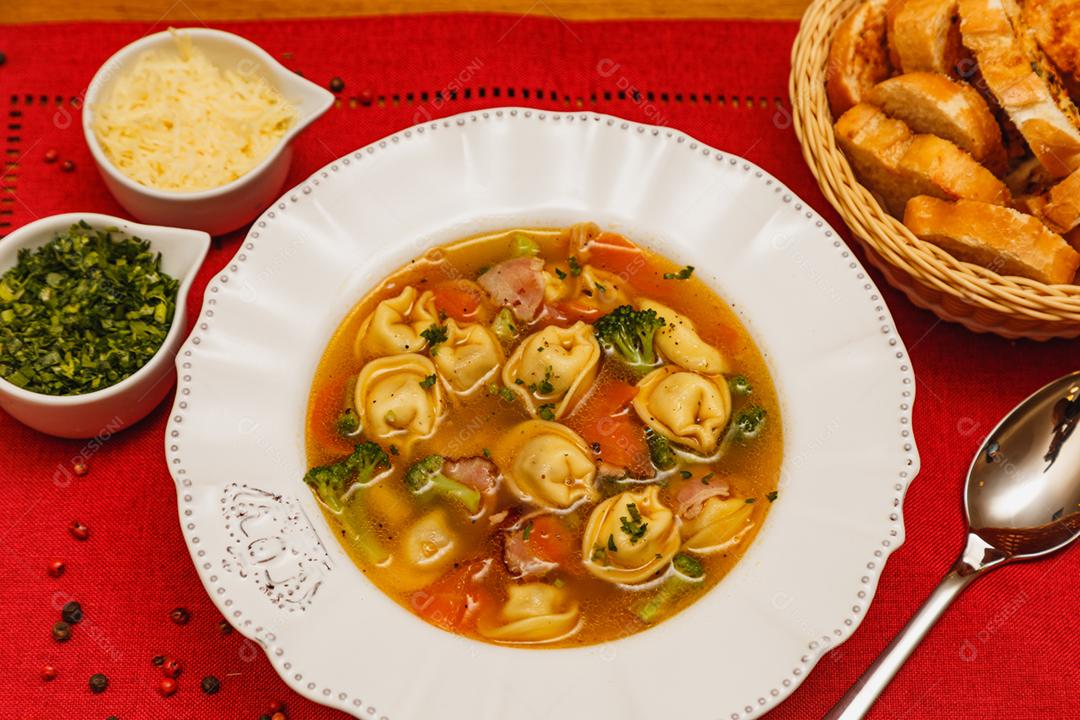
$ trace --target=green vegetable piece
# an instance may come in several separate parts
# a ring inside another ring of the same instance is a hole
[[[646,432],[646,438],[652,463],[658,470],[668,470],[676,466],[677,459],[667,438],[649,428]]]
[[[770,491],[766,493],[766,497],[770,503],[775,502],[778,497],[778,492],[774,490],[775,491]]]
[[[753,405],[740,411],[736,416],[733,426],[738,434],[739,439],[751,439],[758,436],[764,427],[766,418],[766,412],[761,406]]]
[[[555,417],[554,410],[555,406],[553,403],[546,403],[539,406],[537,410],[537,413],[541,419],[548,421],[554,421]]]
[[[743,375],[734,375],[729,380],[729,387],[732,393],[738,395],[750,395],[753,391],[752,387],[748,379]]]
[[[514,321],[513,313],[508,308],[502,307],[492,322],[491,329],[500,341],[507,344],[512,343],[516,338],[518,334],[518,328]]]
[[[430,389],[436,383],[437,379],[437,375],[433,373],[425,377],[423,380],[419,381],[419,385],[424,389]]]
[[[576,256],[570,256],[568,259],[568,265],[571,276],[576,277],[581,275],[583,269],[578,260]]]
[[[433,357],[437,353],[437,349],[440,344],[447,341],[448,337],[448,331],[446,325],[432,325],[420,333],[421,335],[428,343],[430,353]]]
[[[428,492],[454,499],[462,504],[473,514],[479,511],[482,499],[481,493],[475,489],[451,479],[443,474],[444,457],[440,455],[430,455],[412,465],[407,471],[404,479],[407,489],[413,494],[418,496]]]
[[[685,553],[677,553],[673,559],[673,565],[676,571],[689,578],[694,579],[700,579],[704,574],[704,567],[700,560],[692,556]]]
[[[664,273],[662,278],[670,280],[688,280],[692,275],[694,270],[694,266],[687,265],[677,272],[671,273]]]
[[[115,230],[96,230],[81,222],[36,248],[19,250],[16,264],[0,276],[0,376],[29,391],[57,396],[88,393],[114,385],[141,369],[160,348],[172,325],[179,282],[161,271],[161,258],[145,240],[114,235]]]
[[[391,467],[389,458],[380,446],[372,442],[364,442],[356,445],[352,453],[348,456],[334,463],[312,468],[305,474],[304,480],[313,490],[326,507],[335,513],[340,513],[344,506],[344,497],[353,485],[367,485],[379,469]]]
[[[656,364],[658,358],[655,351],[654,342],[656,332],[667,323],[653,310],[635,310],[631,305],[622,305],[594,322],[594,331],[599,341],[607,350],[615,353],[624,363],[636,368],[650,367]]]
[[[359,432],[360,426],[359,419],[356,413],[350,408],[346,408],[335,422],[335,427],[336,431],[340,436],[347,437],[355,435]]]
[[[530,256],[534,257],[539,255],[541,251],[539,244],[527,235],[523,233],[515,233],[512,239],[512,246],[511,250],[514,257]]]

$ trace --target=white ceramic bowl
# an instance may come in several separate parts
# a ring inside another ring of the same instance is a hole
[[[85,438],[114,433],[142,419],[164,398],[175,382],[173,359],[183,339],[186,326],[186,299],[194,278],[209,248],[210,238],[207,233],[194,230],[142,225],[111,216],[91,213],[69,213],[44,218],[18,229],[0,241],[0,275],[15,265],[19,249],[39,247],[80,221],[84,221],[96,229],[117,228],[121,233],[150,241],[153,250],[161,253],[163,271],[179,281],[175,312],[171,327],[162,345],[145,366],[115,385],[90,393],[66,396],[52,396],[28,391],[0,378],[0,406],[18,420],[31,427],[51,435],[69,438]]]
[[[466,113],[408,128],[334,161],[284,196],[256,221],[233,261],[209,283],[196,329],[177,357],[181,378],[164,440],[185,539],[209,595],[233,626],[264,648],[275,669],[297,692],[368,720],[503,720],[507,718],[743,720],[766,713],[796,688],[825,652],[845,641],[865,616],[885,561],[903,541],[902,497],[920,464],[910,426],[915,386],[907,354],[874,283],[829,225],[780,182],[744,159],[711,148],[682,133],[591,113],[501,108]],[[732,305],[765,355],[781,401],[785,451],[778,499],[746,555],[715,589],[659,626],[615,641],[582,648],[538,649],[499,647],[449,634],[422,621],[380,592],[349,559],[305,484],[304,419],[313,373],[330,337],[350,308],[388,273],[435,245],[486,230],[519,226],[559,226],[593,220],[687,265]]]
[[[251,221],[280,193],[290,165],[293,139],[333,104],[333,94],[284,67],[257,45],[237,35],[209,28],[186,28],[181,31],[219,67],[261,75],[297,109],[298,119],[270,154],[245,175],[220,187],[194,192],[179,192],[156,189],[138,183],[121,172],[106,156],[93,130],[94,106],[110,92],[115,81],[144,52],[151,49],[175,49],[175,42],[168,31],[144,37],[124,47],[102,65],[87,88],[82,113],[82,123],[86,141],[107,187],[121,205],[139,220],[150,223],[199,229],[215,235],[233,230]]]

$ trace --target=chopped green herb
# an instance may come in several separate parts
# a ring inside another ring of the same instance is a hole
[[[495,383],[488,384],[488,394],[493,395],[497,395],[507,402],[512,403],[516,400],[514,393],[508,388]]]
[[[559,268],[557,266],[554,270],[557,277],[561,280],[565,280],[568,274]]]
[[[604,293],[606,293],[607,288],[603,285],[599,283],[595,283],[595,286],[599,292]]]
[[[548,395],[554,392],[554,387],[551,381],[553,370],[552,366],[547,366],[543,380],[539,383],[538,388],[540,394]]]
[[[709,485],[711,480],[716,474],[712,472],[710,472],[701,478],[701,484]]]
[[[654,466],[660,470],[667,470],[674,467],[677,461],[669,442],[665,437],[655,432],[650,428],[646,432],[646,438],[651,460]]]
[[[438,346],[447,340],[448,336],[448,332],[446,326],[442,325],[432,325],[420,333],[423,338],[428,342],[430,353],[433,357],[437,352]]]
[[[552,585],[556,587],[561,589],[566,585],[565,581],[561,578],[556,578],[552,581]]]
[[[552,403],[546,403],[539,406],[538,410],[538,414],[543,420],[552,421],[555,419],[554,407],[556,406]]]
[[[617,552],[617,546],[615,543],[613,534],[609,534],[607,545],[607,549],[612,552]]]
[[[513,316],[510,310],[504,307],[500,309],[493,321],[491,327],[497,338],[504,343],[511,343],[517,337],[518,329],[513,320]]]
[[[419,385],[424,389],[429,389],[434,386],[437,379],[437,375],[433,373],[424,378],[423,380],[419,381]]]
[[[482,449],[482,453],[483,457],[490,459],[491,455],[490,450],[486,447]]]
[[[390,446],[389,444],[389,449],[390,455],[395,456],[399,455],[399,451],[396,445],[392,444]]]
[[[778,492],[774,490],[766,493],[766,497],[770,503],[775,501],[778,496]]]
[[[537,242],[529,236],[519,232],[514,234],[512,241],[512,254],[516,257],[530,256],[534,257],[540,254],[541,249]]]
[[[571,276],[576,277],[580,275],[582,271],[582,268],[576,256],[570,256],[568,259],[568,263],[570,274]]]
[[[522,537],[524,541],[528,541],[531,534],[533,527],[533,523],[529,519],[523,527],[522,533]]]
[[[643,523],[641,516],[637,508],[635,503],[627,503],[626,508],[629,514],[629,518],[625,516],[620,516],[620,526],[622,530],[629,538],[632,545],[635,544],[644,537],[648,527],[648,523]]]
[[[745,503],[748,504],[752,504],[756,502],[756,498],[750,497],[749,497],[745,499]]]
[[[524,385],[525,383],[523,379],[519,378],[515,378],[515,384],[520,385]]]
[[[677,272],[671,273],[664,273],[662,278],[670,280],[686,280],[690,278],[695,268],[693,266],[687,265]]]
[[[346,408],[335,422],[335,430],[341,436],[346,437],[354,435],[359,431],[360,427],[359,418],[351,408]]]
[[[114,385],[141,369],[161,346],[172,324],[179,282],[161,271],[161,258],[146,241],[114,235],[115,230],[94,230],[84,221],[57,235],[40,248],[19,250],[16,265],[0,276],[0,376],[29,391],[51,395],[71,395],[88,393]]]
[[[680,474],[683,479],[688,479],[692,477],[692,472],[687,470],[682,470],[681,469]]]

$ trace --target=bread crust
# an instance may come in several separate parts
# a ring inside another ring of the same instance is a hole
[[[959,0],[962,39],[977,61],[983,81],[1025,139],[1031,150],[1053,177],[1064,177],[1080,166],[1080,113],[1072,102],[1052,67],[1035,42],[1020,25],[1020,8],[1011,0]]]
[[[838,117],[863,100],[866,93],[876,84],[889,76],[890,68],[886,53],[885,34],[885,0],[871,0],[859,4],[836,29],[830,49],[826,71],[826,94],[834,117]]]
[[[1060,234],[1067,233],[1080,226],[1080,170],[1074,172],[1052,188],[1044,197],[1044,202],[1036,214],[1053,230]]]
[[[1031,29],[1041,49],[1047,54],[1058,70],[1074,101],[1080,97],[1080,0],[1025,0],[1023,4],[1023,16],[1024,24]]]
[[[888,40],[890,55],[894,60],[894,64],[905,73],[926,71],[956,76],[957,66],[964,54],[959,28],[957,0],[899,0],[898,6],[893,8],[888,23],[889,31]]]
[[[905,122],[914,132],[935,134],[952,142],[983,164],[997,176],[1006,171],[1007,160],[1001,131],[987,103],[973,87],[939,73],[913,72],[891,78],[880,83],[872,89],[867,99],[889,115]]]
[[[1080,265],[1080,255],[1059,235],[1051,231],[1036,218],[1006,207],[968,200],[950,202],[919,195],[908,202],[904,215],[904,222],[914,235],[945,250],[961,261],[974,263],[1004,275],[1014,275],[1050,284],[1071,283]]]

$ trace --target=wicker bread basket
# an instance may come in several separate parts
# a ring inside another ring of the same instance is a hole
[[[944,320],[958,322],[974,332],[989,332],[1008,338],[1030,338],[1039,340],[1080,337],[1080,286],[1046,284],[1013,276],[1007,276],[958,260],[936,246],[919,240],[899,221],[887,213],[854,176],[846,158],[836,144],[825,88],[827,57],[834,29],[861,0],[815,0],[806,11],[793,47],[790,86],[795,128],[805,158],[824,194],[866,248],[870,261],[916,305],[930,310]]]

